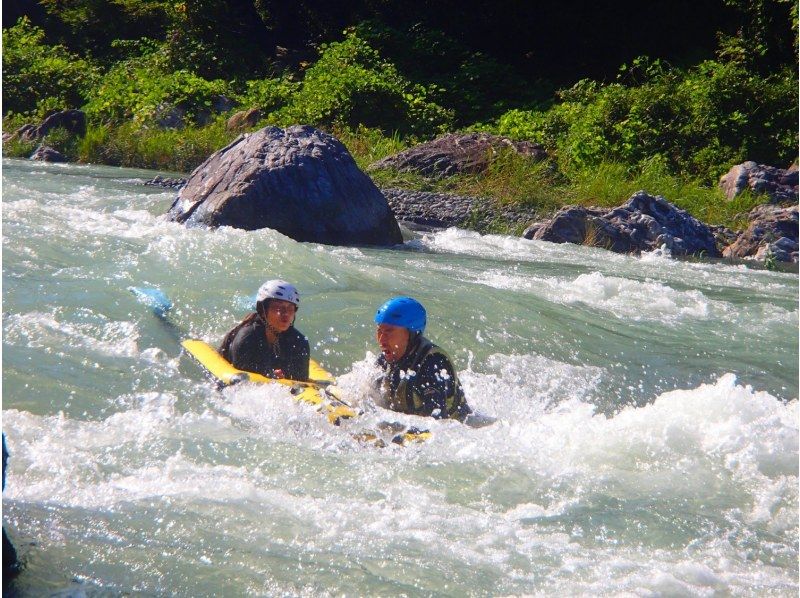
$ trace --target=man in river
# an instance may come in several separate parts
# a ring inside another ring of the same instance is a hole
[[[382,353],[378,359],[378,364],[384,372],[378,382],[382,394],[390,409],[409,414],[431,416],[438,419],[451,418],[463,421],[471,411],[466,401],[454,367],[446,353],[422,335],[426,325],[426,312],[423,306],[413,298],[401,296],[386,301],[377,311],[374,320],[377,325],[376,338]]]
[[[286,378],[296,380],[308,380],[310,351],[307,338],[293,327],[301,296],[293,285],[283,280],[269,280],[259,288],[256,301],[256,312],[248,315],[239,324],[226,334],[219,349],[221,355],[239,369],[258,373],[271,378]]]

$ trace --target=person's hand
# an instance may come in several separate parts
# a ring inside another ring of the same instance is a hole
[[[282,379],[286,378],[286,377],[283,370],[281,369],[276,369],[272,371],[276,379],[277,378]]]

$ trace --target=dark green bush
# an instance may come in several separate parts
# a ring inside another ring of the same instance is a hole
[[[277,120],[285,124],[294,122],[321,126],[340,124],[354,128],[360,125],[373,128],[377,127],[388,132],[413,133],[426,135],[445,130],[452,122],[454,114],[430,99],[432,90],[421,85],[411,83],[400,75],[394,65],[382,59],[377,52],[358,36],[351,33],[343,41],[322,46],[320,59],[307,70],[300,90],[293,96],[289,105],[275,114]]]
[[[605,85],[585,80],[560,93],[561,102],[545,112],[516,110],[508,112],[498,119],[496,132],[516,138],[537,140],[556,153],[565,172],[576,172],[610,160],[633,167],[655,157],[663,158],[670,172],[699,178],[712,183],[734,163],[749,160],[787,166],[797,155],[797,74],[791,67],[770,76],[755,76],[741,61],[723,60],[706,61],[687,71],[665,67],[659,63],[640,59],[630,68],[623,69],[619,82]]]
[[[88,116],[94,123],[120,123],[130,119],[143,123],[151,122],[158,116],[159,111],[174,106],[179,106],[185,110],[189,123],[202,112],[210,112],[214,96],[228,93],[228,83],[222,80],[209,81],[189,71],[181,70],[170,72],[164,72],[164,56],[161,49],[148,49],[143,55],[130,58],[114,65],[102,78],[85,107]]]
[[[465,45],[442,32],[417,23],[406,29],[388,26],[378,21],[373,20],[360,23],[355,29],[357,35],[396,65],[402,75],[412,81],[437,89],[436,102],[455,111],[455,126],[469,125],[479,120],[493,119],[514,106],[521,106],[551,98],[554,89],[540,81],[533,86],[510,67],[481,52],[468,49]]]
[[[50,109],[76,108],[82,105],[86,96],[97,80],[97,70],[90,62],[70,53],[63,46],[46,44],[43,30],[32,25],[26,17],[22,17],[14,27],[3,29],[3,47],[2,58],[3,78],[2,93],[4,114],[11,112],[42,113]]]
[[[239,97],[242,104],[247,107],[258,108],[267,113],[275,111],[283,107],[289,103],[293,94],[300,88],[300,84],[287,78],[275,78],[271,79],[251,80],[245,83],[246,90]]]

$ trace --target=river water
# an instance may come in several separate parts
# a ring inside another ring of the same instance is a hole
[[[796,595],[798,590],[798,276],[735,265],[684,262],[656,254],[635,258],[590,248],[483,235],[456,229],[414,237],[400,249],[343,248],[295,242],[273,231],[187,229],[162,219],[175,193],[141,185],[156,172],[3,160],[3,427],[11,454],[3,503],[3,519],[26,564],[12,591],[21,596],[216,595],[235,596]],[[337,428],[281,388],[240,386],[219,393],[179,349],[174,332],[215,342],[248,311],[260,282],[277,276],[294,282],[304,295],[296,326],[310,338],[313,356],[336,375],[348,398],[367,412]],[[429,310],[428,336],[452,354],[472,407],[499,420],[483,429],[395,414],[373,406],[366,394],[376,354],[371,316],[385,298],[402,293],[418,297]],[[382,420],[421,424],[434,433],[426,443],[378,448],[353,438]],[[128,291],[131,286],[158,287],[172,299],[171,330]]]

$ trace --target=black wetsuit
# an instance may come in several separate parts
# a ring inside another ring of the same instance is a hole
[[[418,415],[431,416],[438,419],[449,418],[463,420],[471,411],[466,401],[454,367],[448,356],[438,347],[419,334],[411,343],[403,357],[395,363],[388,363],[382,354],[378,359],[378,365],[386,372],[378,382],[384,395],[388,399],[390,408],[396,411]]]
[[[296,380],[309,380],[309,363],[310,353],[308,339],[292,326],[278,336],[277,346],[273,347],[266,339],[266,327],[262,320],[253,314],[227,334],[218,352],[238,369],[258,373],[268,377],[276,377],[275,370],[282,370],[285,378]]]

